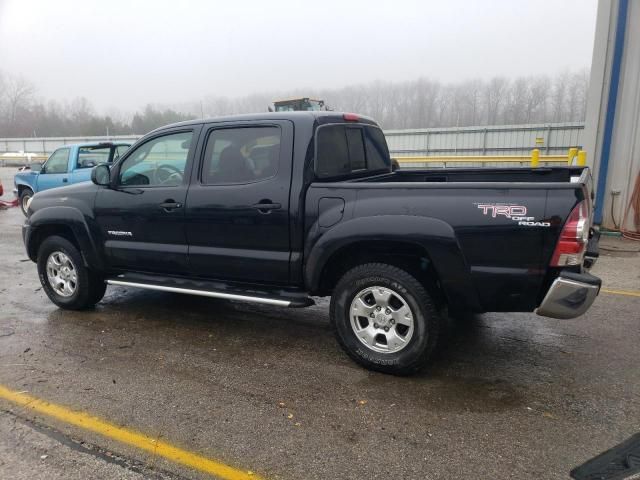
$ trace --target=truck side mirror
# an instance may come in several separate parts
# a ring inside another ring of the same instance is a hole
[[[99,164],[92,169],[91,174],[91,179],[94,184],[101,186],[109,186],[111,178],[109,165],[103,164]]]
[[[37,173],[41,172],[43,167],[42,163],[38,162],[34,162],[29,165],[29,168],[32,172]]]

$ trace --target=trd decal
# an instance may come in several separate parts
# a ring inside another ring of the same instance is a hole
[[[500,215],[510,218],[515,216],[522,217],[526,216],[527,210],[526,206],[514,205],[506,205],[484,204],[477,204],[478,208],[482,209],[484,215],[490,214],[494,218]]]
[[[530,226],[549,227],[551,226],[550,222],[536,221],[534,216],[527,216],[527,207],[523,205],[510,205],[502,204],[480,203],[475,203],[478,209],[482,210],[483,215],[488,216],[492,218],[496,218],[500,216],[507,218],[516,222],[522,226]]]
[[[117,236],[122,236],[133,237],[132,232],[128,231],[123,231],[109,230],[106,232],[110,235]]]

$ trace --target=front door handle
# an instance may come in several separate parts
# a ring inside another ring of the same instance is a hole
[[[66,177],[62,179],[63,184],[64,183],[67,183],[68,181],[68,177],[67,179]]]
[[[182,208],[182,203],[176,202],[172,200],[167,200],[159,205],[160,208],[168,212],[173,211],[171,210]]]
[[[268,200],[264,200],[256,204],[252,205],[252,208],[257,209],[260,213],[267,214],[271,212],[269,211],[280,209],[282,204],[278,203],[272,203],[272,202]]]

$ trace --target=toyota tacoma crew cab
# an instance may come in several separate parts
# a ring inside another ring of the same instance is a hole
[[[409,374],[425,366],[443,330],[445,316],[465,312],[532,312],[559,319],[579,316],[589,308],[600,290],[600,280],[587,272],[598,255],[598,234],[592,227],[591,177],[587,167],[519,168],[449,168],[425,170],[394,170],[383,132],[372,119],[354,114],[320,111],[268,113],[184,122],[157,129],[139,140],[113,164],[95,166],[91,181],[37,193],[29,204],[23,236],[29,258],[36,262],[40,280],[49,299],[63,309],[88,309],[102,299],[107,284],[291,307],[311,306],[314,296],[331,296],[330,317],[339,343],[350,357],[367,368],[394,374]]]

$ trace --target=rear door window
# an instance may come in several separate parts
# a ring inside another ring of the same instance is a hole
[[[202,183],[208,185],[242,184],[260,181],[273,177],[277,173],[280,155],[281,131],[278,126],[261,126],[255,127],[221,128],[213,130],[208,137],[205,150],[201,178]]]

